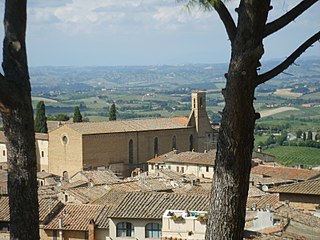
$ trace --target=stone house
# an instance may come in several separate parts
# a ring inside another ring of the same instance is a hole
[[[129,176],[132,170],[138,167],[145,170],[147,166],[146,161],[156,156],[169,152],[173,149],[177,149],[180,151],[192,151],[203,152],[210,149],[215,148],[216,136],[216,132],[210,124],[206,109],[206,93],[202,91],[194,91],[192,94],[192,110],[189,117],[148,119],[127,120],[121,121],[97,122],[79,123],[65,124],[49,133],[49,165],[47,171],[58,175],[71,176],[80,170],[101,169],[108,168],[119,175]]]
[[[197,178],[207,178],[212,179],[213,175],[213,168],[216,151],[215,150],[211,150],[207,152],[203,153],[193,152],[181,152],[181,153],[176,150],[171,152],[154,158],[148,161],[148,172],[152,173],[156,173],[160,169],[168,169],[172,171],[184,174],[193,174]]]
[[[174,208],[177,209],[190,209],[190,211],[203,211],[208,209],[209,200],[207,196],[175,194],[138,192],[132,192],[126,194],[122,200],[109,215],[109,237],[112,239],[135,239],[139,240],[152,238],[153,239],[162,239],[161,237],[163,226],[162,217],[166,210]]]
[[[107,223],[107,213],[104,206],[95,205],[75,204],[67,204],[48,224],[44,225],[40,235],[41,235],[41,240],[64,239],[75,240],[90,239],[88,240],[100,239],[104,239],[108,236]],[[100,227],[98,232],[96,231],[99,225],[100,223]]]
[[[315,211],[316,207],[320,206],[320,178],[316,179],[303,182],[289,184],[270,189],[269,192],[274,193],[279,193],[279,199],[282,203],[290,205],[292,208],[314,211]]]
[[[37,171],[48,171],[48,134],[42,133],[36,133],[35,135],[36,143],[36,147],[37,167]],[[6,146],[7,140],[5,136],[3,131],[0,131],[0,166],[5,163],[7,162],[7,148]]]

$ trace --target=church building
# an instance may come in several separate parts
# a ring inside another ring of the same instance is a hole
[[[127,120],[102,122],[92,122],[72,123],[63,125],[49,133],[49,163],[45,171],[66,177],[70,177],[79,171],[84,170],[109,168],[116,173],[123,176],[128,176],[132,170],[138,167],[147,171],[147,165],[146,161],[151,159],[158,155],[166,153],[176,149],[181,152],[186,151],[190,151],[203,152],[215,148],[217,132],[211,126],[206,110],[206,92],[202,91],[192,91],[192,110],[188,118],[184,117]]]

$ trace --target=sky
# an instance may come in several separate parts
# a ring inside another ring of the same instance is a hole
[[[205,12],[196,8],[188,10],[185,3],[179,3],[175,0],[28,0],[27,49],[29,66],[104,66],[127,65],[149,65],[203,63],[225,63],[229,61],[230,55],[230,43],[221,21],[215,11]],[[265,39],[265,54],[262,60],[279,59],[284,59],[306,39],[319,30],[320,22],[320,1],[280,32]],[[273,0],[274,8],[270,11],[269,20],[275,19],[285,13],[296,4],[298,0]],[[302,56],[314,56],[320,57],[320,43],[318,42]],[[235,9],[239,1],[225,1],[236,22]],[[5,0],[0,0],[0,16],[3,16]],[[0,30],[0,39],[4,35],[2,26]]]

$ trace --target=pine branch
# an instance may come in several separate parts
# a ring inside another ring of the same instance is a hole
[[[220,0],[216,0],[214,1],[210,1],[210,3],[214,9],[215,9],[223,23],[227,32],[229,38],[232,43],[235,37],[237,29],[233,19],[230,13],[223,2]]]
[[[264,35],[264,37],[266,37],[279,30],[290,23],[291,22],[318,1],[319,0],[303,0],[297,5],[285,14],[279,18],[267,24],[266,27]]]
[[[320,40],[320,31],[319,31],[307,40],[294,51],[287,59],[277,66],[269,71],[262,74],[257,77],[256,86],[265,82],[271,79],[279,74],[289,67],[292,63],[293,64],[296,59],[307,49],[312,46],[313,43]]]

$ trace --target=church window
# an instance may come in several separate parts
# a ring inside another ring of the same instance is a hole
[[[6,156],[6,152],[7,151],[3,150],[3,156]]]
[[[133,141],[134,140],[130,139],[129,144],[129,164],[132,164],[133,162]]]
[[[172,141],[172,149],[175,150],[176,148],[176,136],[173,136]]]
[[[62,138],[62,140],[63,144],[67,144],[68,142],[68,137],[64,135]]]
[[[44,157],[44,151],[41,151],[41,157]]]
[[[181,167],[181,172],[184,173],[184,167]]]
[[[158,147],[158,139],[156,136],[154,139],[154,156],[158,156],[158,150],[159,152]]]
[[[190,135],[189,140],[189,151],[193,151],[194,148],[193,143],[193,135]]]

